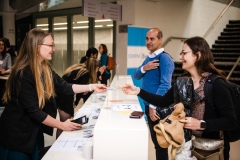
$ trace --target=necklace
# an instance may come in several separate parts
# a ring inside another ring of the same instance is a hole
[[[201,77],[199,79],[193,80],[194,85],[196,82],[200,81]],[[192,77],[192,79],[193,79],[193,78]]]

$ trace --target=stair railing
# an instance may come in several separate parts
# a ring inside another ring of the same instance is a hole
[[[240,61],[240,55],[232,68],[229,73],[226,79],[228,80],[231,76],[233,72],[239,63]]]
[[[234,1],[235,0],[231,0],[227,6],[225,8],[216,19],[212,25],[210,27],[203,37],[204,38],[206,38],[215,26],[222,17],[224,14]]]
[[[216,19],[212,25],[210,27],[203,37],[204,38],[206,38],[215,26],[225,13],[227,10],[231,5],[234,1],[235,0],[231,0],[227,6],[225,8]],[[170,37],[163,43],[162,47],[164,47],[173,39],[177,39],[183,41],[187,39],[188,38],[182,37]]]
[[[189,38],[181,37],[169,37],[162,45],[162,47],[164,47],[173,39],[175,39],[183,41]]]

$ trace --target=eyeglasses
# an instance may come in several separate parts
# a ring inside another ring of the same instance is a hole
[[[180,56],[184,56],[188,53],[193,51],[181,51],[180,54]]]
[[[39,44],[41,45],[50,46],[48,47],[55,48],[55,44],[49,45],[51,44]]]

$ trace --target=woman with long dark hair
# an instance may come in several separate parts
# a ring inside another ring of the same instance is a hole
[[[0,40],[0,74],[4,75],[5,74],[9,74],[11,70],[12,64],[12,62],[11,57],[9,53],[7,53],[6,47],[6,43],[4,39],[2,37]]]
[[[108,82],[111,76],[111,74],[109,70],[107,69],[108,59],[108,50],[106,45],[104,44],[100,44],[99,47],[99,53],[101,54],[100,61],[100,67],[104,69],[104,71],[99,71],[98,74],[98,79],[100,80],[101,84],[109,85]]]
[[[237,126],[237,121],[232,100],[230,91],[226,82],[226,79],[222,71],[218,69],[214,66],[214,61],[212,53],[210,48],[207,42],[204,38],[200,37],[193,37],[186,40],[183,45],[182,50],[180,54],[180,59],[182,62],[182,68],[188,72],[188,76],[192,79],[194,88],[195,96],[195,100],[190,107],[191,112],[189,116],[179,122],[184,123],[184,128],[192,131],[192,135],[196,137],[202,138],[206,138],[214,140],[218,140],[221,138],[220,133],[222,130],[224,133],[224,160],[228,160],[230,147],[227,131],[233,129]],[[123,91],[127,94],[132,94],[137,95],[145,100],[150,103],[159,107],[163,107],[171,105],[174,101],[174,91],[173,87],[163,96],[152,94],[148,92],[133,85],[127,85],[123,87]],[[212,88],[213,108],[209,103],[205,97],[204,91],[204,87],[206,83],[206,79],[212,74],[220,75],[223,78],[219,78],[214,81]],[[149,117],[154,121],[158,120],[161,117],[155,116]],[[179,96],[182,93],[178,93]]]

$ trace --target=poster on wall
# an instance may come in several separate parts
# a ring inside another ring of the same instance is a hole
[[[146,47],[146,35],[147,31],[151,28],[147,28],[132,26],[128,26],[128,37],[127,56],[127,74],[132,76],[132,78],[134,85],[141,87],[142,81],[143,80],[137,80],[133,78],[134,71],[140,66],[148,54],[149,52]],[[142,110],[144,111],[145,109],[143,102],[141,98],[139,98],[139,101],[141,105]]]

